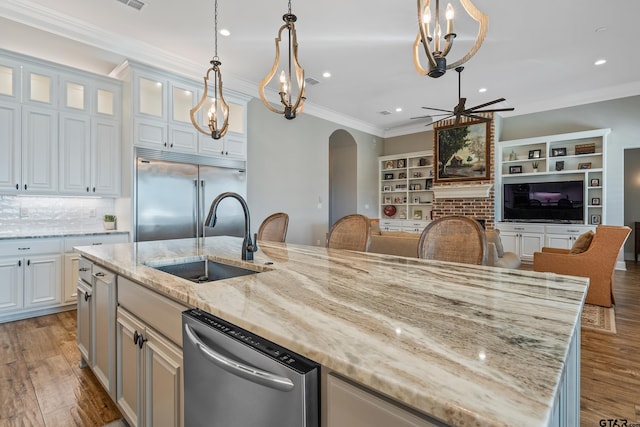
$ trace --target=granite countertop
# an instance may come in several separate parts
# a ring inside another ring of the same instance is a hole
[[[51,228],[45,229],[19,228],[13,229],[8,227],[6,228],[0,229],[0,240],[18,239],[37,238],[49,238],[72,237],[96,235],[115,234],[128,234],[128,231],[120,230],[106,230],[93,228],[89,229],[63,229]]]
[[[76,248],[86,257],[176,300],[209,312],[305,356],[347,377],[452,425],[497,426],[541,426],[547,424],[572,336],[579,320],[587,288],[587,279],[541,273],[439,262],[287,244],[262,242],[253,262],[240,261],[241,238],[208,237],[203,248],[197,239],[135,243]],[[231,263],[265,271],[258,274],[203,284],[193,284],[144,265],[203,255]]]

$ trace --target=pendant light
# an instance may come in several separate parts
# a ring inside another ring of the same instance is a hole
[[[288,13],[282,16],[285,24],[280,27],[275,39],[276,51],[275,59],[272,67],[268,74],[259,84],[259,92],[261,100],[268,109],[278,114],[282,114],[285,118],[290,120],[295,118],[297,114],[302,112],[306,98],[305,95],[305,88],[304,71],[299,64],[298,57],[298,46],[295,25],[297,18],[291,11],[291,0],[288,0]],[[270,82],[276,73],[280,62],[280,43],[282,39],[282,32],[287,29],[288,39],[288,63],[286,69],[282,70],[279,76],[279,90],[280,102],[283,108],[276,108],[266,99],[265,92],[265,88]],[[293,87],[292,82],[295,80],[297,87],[297,95],[293,96]],[[295,71],[295,79],[293,75]]]
[[[418,25],[419,29],[414,45],[413,59],[416,70],[419,74],[436,78],[445,74],[446,70],[456,68],[470,59],[478,50],[482,44],[486,35],[489,17],[477,9],[470,0],[459,0],[466,13],[479,24],[478,32],[472,48],[460,59],[448,64],[446,58],[452,48],[457,34],[453,31],[455,11],[451,3],[447,4],[444,17],[446,21],[446,34],[442,34],[440,0],[417,0]],[[422,66],[420,56],[421,46],[427,58],[427,68]],[[434,5],[434,9],[432,13],[432,5]]]
[[[221,62],[218,56],[218,1],[215,0],[215,12],[214,27],[215,47],[213,59],[210,62],[211,66],[208,70],[204,78],[204,90],[203,95],[198,104],[190,110],[191,122],[199,132],[211,136],[215,141],[221,138],[227,133],[229,121],[229,108],[223,97],[223,88],[221,72]],[[208,131],[202,128],[198,123],[195,115],[208,100],[208,84],[210,75],[213,71],[213,98],[210,99],[211,104],[207,113],[208,117]]]

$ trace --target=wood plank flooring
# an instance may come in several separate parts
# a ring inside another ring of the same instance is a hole
[[[56,427],[79,426],[102,426],[122,417],[120,413],[89,368],[80,368],[80,356],[76,343],[76,310],[8,323],[0,324],[0,427],[17,426],[37,426]]]
[[[80,358],[76,345],[76,311],[71,311],[32,319],[0,324],[0,427],[17,426],[44,426],[48,427],[85,426],[101,426],[122,417],[89,368],[79,368]],[[616,335],[587,330],[582,330],[581,383],[581,425],[585,427],[606,425],[613,426],[613,421],[601,425],[600,420],[619,420],[617,425],[622,425],[623,418],[629,424],[640,422],[640,264],[628,262],[626,272],[616,271]]]

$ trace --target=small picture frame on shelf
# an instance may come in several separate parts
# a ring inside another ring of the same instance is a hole
[[[591,178],[590,185],[592,187],[600,187],[600,179],[596,178],[592,179]]]
[[[512,174],[517,174],[522,173],[523,170],[521,165],[516,165],[518,166],[513,165],[515,166],[509,166],[509,173]]]
[[[600,198],[596,197],[592,197],[591,200],[591,205],[597,206],[600,205]]]
[[[530,159],[537,159],[541,157],[541,149],[536,149],[534,150],[529,150],[528,157]]]
[[[419,197],[414,197],[413,199],[413,203],[415,204],[419,204],[420,202],[420,201]]]
[[[556,161],[555,166],[555,170],[558,171],[562,171],[564,168],[564,161]]]
[[[406,173],[404,172],[400,172],[398,175],[398,179],[406,179]]]
[[[562,147],[560,148],[552,148],[552,152],[551,153],[552,157],[564,156],[568,155],[566,153],[566,147]]]
[[[590,162],[585,162],[583,163],[579,163],[578,165],[578,169],[582,170],[587,169],[591,169],[592,163]]]
[[[425,188],[426,190],[430,190],[432,187],[433,183],[433,179],[426,179],[425,184]]]
[[[384,196],[384,204],[388,204],[392,203],[392,197],[390,196]]]
[[[599,215],[593,214],[595,215],[591,215],[591,224],[595,225],[599,225],[601,222],[601,215]]]
[[[422,219],[422,210],[414,210],[413,215],[413,219]]]
[[[391,185],[384,185],[383,188],[383,192],[388,192],[393,191]]]
[[[405,184],[396,184],[395,186],[395,190],[398,191],[402,191],[407,189],[407,185]]]
[[[400,204],[402,203],[402,201],[401,197],[395,197],[393,201],[393,203]]]
[[[384,175],[384,179],[393,179],[393,174],[391,173],[385,173]]]
[[[394,161],[392,160],[387,160],[385,163],[385,169],[393,169],[395,168]]]
[[[420,158],[419,161],[418,165],[421,166],[426,166],[427,164],[427,159],[425,158]]]
[[[406,159],[398,159],[397,162],[397,168],[402,168],[406,167]]]
[[[414,184],[414,189],[415,191],[419,191],[422,190],[422,185],[420,184]]]

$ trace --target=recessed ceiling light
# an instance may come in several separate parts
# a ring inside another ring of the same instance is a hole
[[[596,60],[594,64],[595,65],[597,66],[605,64],[608,61],[605,59],[598,59],[600,60]]]
[[[322,75],[324,78],[328,78],[331,77],[331,73],[329,71],[325,71]]]
[[[218,32],[223,36],[228,36],[230,35],[230,31],[227,29],[222,29]]]
[[[487,92],[487,88],[483,88],[485,87],[481,88],[477,91],[479,91],[479,93],[483,93]]]
[[[397,112],[401,112],[402,110],[402,108],[398,107],[394,110]]]

